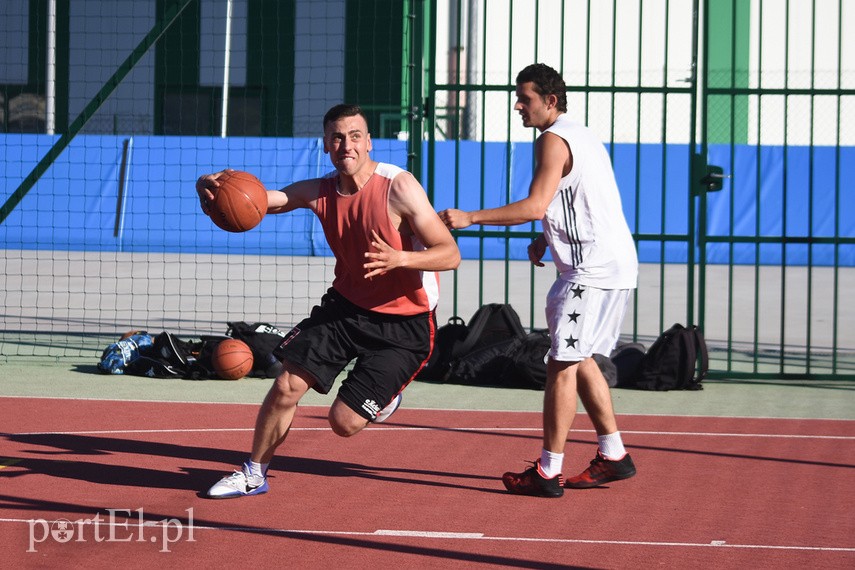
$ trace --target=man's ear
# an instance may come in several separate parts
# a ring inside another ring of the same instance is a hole
[[[546,102],[549,108],[550,107],[557,107],[558,103],[558,99],[557,95],[553,94],[548,94],[546,97]]]
[[[369,152],[373,150],[373,145],[370,133],[367,133],[367,149]]]

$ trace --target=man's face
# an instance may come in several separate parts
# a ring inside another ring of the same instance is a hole
[[[534,127],[542,130],[548,127],[549,120],[547,104],[544,97],[543,97],[535,91],[533,82],[527,82],[516,85],[516,102],[514,106],[514,110],[518,111],[525,127]]]
[[[372,144],[366,121],[361,115],[343,117],[326,125],[324,136],[324,151],[330,154],[330,159],[334,167],[343,175],[352,176],[359,172],[362,167],[370,160],[369,154],[372,149]]]

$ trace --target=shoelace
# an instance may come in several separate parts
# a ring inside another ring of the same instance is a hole
[[[242,477],[244,481],[248,481],[248,477],[246,473],[244,473],[242,469],[240,470],[234,470],[234,472],[227,478],[231,481],[236,481]]]
[[[242,470],[235,470],[232,475],[229,476],[228,481],[237,488],[238,485],[242,485],[246,491],[249,491],[259,487],[263,484],[264,478],[262,477],[260,482],[253,484],[252,479],[256,478],[252,474],[248,474]]]
[[[537,461],[525,460],[523,461],[530,466],[520,473],[510,473],[516,481],[521,481],[525,475],[525,473],[531,469],[536,469]]]
[[[538,460],[531,461],[526,459],[526,463],[528,463],[531,465],[526,471],[530,469],[534,469],[537,474],[542,477],[540,470],[538,468]],[[556,476],[558,477],[559,485],[563,485],[563,474],[560,473]],[[547,479],[549,480],[554,479],[554,477]],[[521,479],[523,474],[521,474],[520,479]]]
[[[606,462],[607,460],[598,454],[593,460],[591,460],[589,469],[590,469],[592,473],[599,473],[608,469]]]

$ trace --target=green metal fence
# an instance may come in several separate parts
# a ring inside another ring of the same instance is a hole
[[[855,378],[855,313],[843,299],[855,282],[855,268],[840,265],[842,248],[852,251],[853,237],[842,232],[845,208],[852,205],[852,184],[842,176],[841,150],[853,145],[853,56],[846,55],[852,19],[843,2],[709,0],[692,2],[645,1],[459,2],[431,5],[429,37],[436,38],[428,64],[429,149],[441,141],[454,141],[462,148],[453,161],[456,182],[465,168],[464,145],[506,142],[510,155],[514,143],[534,139],[513,123],[513,77],[526,64],[541,60],[561,71],[568,85],[569,115],[592,126],[612,151],[612,158],[623,173],[625,209],[641,253],[660,261],[641,263],[638,289],[623,330],[626,338],[648,343],[673,322],[697,324],[705,331],[712,355],[712,378]],[[482,302],[512,302],[530,326],[542,326],[543,295],[554,276],[507,258],[464,262],[451,284],[455,312],[463,315]],[[515,240],[527,240],[537,234],[537,223],[525,233],[512,233],[504,228],[473,228],[456,232],[459,243],[477,242],[482,253],[487,242],[499,238],[511,252]],[[814,151],[821,146],[832,148],[832,183],[801,173],[802,162],[810,169],[819,168]],[[456,185],[452,202],[437,207],[456,206],[467,192],[489,193],[482,176],[480,189]],[[450,167],[428,152],[428,177]],[[817,233],[814,220],[830,216],[836,220]],[[671,204],[684,202],[681,219],[676,219]],[[834,198],[814,206],[819,193],[830,193]],[[807,200],[804,220],[793,202]],[[831,264],[826,250],[820,262],[814,248],[831,248]],[[769,184],[774,185],[774,205],[769,205]],[[787,164],[797,154],[808,160]],[[682,262],[663,262],[676,254]],[[756,158],[746,169],[744,157]],[[510,182],[505,194],[512,201]]]
[[[721,378],[855,378],[855,309],[846,296],[855,286],[855,190],[855,58],[852,2],[839,0],[238,0],[243,47],[232,61],[243,77],[227,83],[218,42],[224,2],[185,0],[44,2],[12,0],[3,24],[6,64],[0,83],[0,133],[58,135],[37,140],[39,160],[7,161],[7,193],[0,208],[2,230],[49,240],[52,228],[36,215],[10,225],[8,219],[45,173],[81,199],[111,202],[101,172],[89,181],[80,172],[108,171],[118,151],[106,146],[97,163],[59,174],[48,169],[77,135],[98,135],[185,137],[186,147],[219,148],[217,135],[248,139],[231,158],[258,169],[268,165],[255,149],[260,138],[316,137],[318,119],[330,104],[354,99],[367,109],[374,138],[407,138],[407,165],[425,184],[438,209],[466,204],[481,207],[518,198],[533,164],[525,153],[536,136],[513,113],[515,74],[537,60],[559,68],[568,84],[569,115],[590,125],[609,146],[642,262],[637,291],[623,328],[625,338],[648,343],[674,322],[698,324],[705,332],[712,354],[711,376]],[[324,259],[229,255],[221,259],[176,252],[159,255],[118,251],[70,252],[52,244],[5,251],[1,281],[6,311],[0,323],[0,357],[92,355],[123,326],[198,332],[221,318],[269,320],[286,327],[303,314],[314,295],[301,289],[324,288],[330,270]],[[517,228],[470,228],[455,235],[468,256],[458,271],[443,275],[440,321],[452,315],[467,317],[486,302],[510,302],[530,328],[544,327],[543,300],[556,272],[533,267],[520,254],[540,225]],[[276,283],[292,282],[294,274],[312,273],[298,292],[271,311],[260,291],[273,264],[282,272]],[[213,292],[228,302],[232,316],[214,313]],[[129,308],[121,292],[144,290]],[[218,116],[230,94],[232,114]]]
[[[852,7],[843,2],[706,2],[704,15],[705,75],[702,86],[700,111],[706,118],[701,135],[702,153],[710,145],[722,142],[724,159],[733,166],[741,146],[755,150],[756,162],[733,175],[743,177],[742,186],[755,187],[750,224],[738,224],[739,209],[747,204],[733,192],[723,198],[700,191],[699,264],[699,320],[727,341],[728,357],[724,371],[748,371],[752,377],[792,378],[853,376],[853,315],[845,295],[855,283],[852,267],[841,267],[841,252],[853,248],[853,234],[844,235],[843,221],[850,218],[845,203],[851,208],[852,184],[843,177],[842,151],[853,144],[855,85],[852,73],[853,57],[848,37],[852,32]],[[705,230],[711,201],[718,200],[718,211],[727,211],[729,233],[715,236]],[[725,252],[726,272],[706,261],[711,252]],[[771,235],[761,232],[765,219],[775,219],[779,223]],[[746,265],[734,265],[740,247],[751,258]],[[772,182],[765,177],[775,167],[782,175]],[[764,190],[781,200],[765,200]],[[831,218],[824,228],[817,222],[821,218]],[[764,153],[759,149],[771,147],[776,151]],[[816,171],[825,170],[821,181]]]

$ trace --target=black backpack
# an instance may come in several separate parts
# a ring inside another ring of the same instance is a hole
[[[473,314],[468,324],[464,325],[459,317],[452,317],[448,324],[438,329],[433,353],[428,363],[420,373],[418,378],[469,384],[495,384],[498,380],[492,365],[495,358],[504,356],[511,348],[508,341],[523,339],[526,334],[516,311],[508,304],[493,303],[482,306]],[[482,369],[489,363],[491,366],[489,370]],[[480,351],[491,348],[487,353]]]
[[[475,350],[513,338],[523,338],[526,334],[518,315],[511,305],[493,303],[482,306],[474,313],[467,326],[467,333],[458,348],[460,354],[465,355]]]
[[[427,363],[418,374],[418,379],[442,381],[448,373],[451,361],[460,355],[460,346],[466,336],[468,329],[463,319],[457,316],[453,316],[449,319],[447,324],[440,327],[436,331],[433,350]]]
[[[646,349],[643,344],[636,342],[619,342],[609,356],[616,369],[616,380],[614,384],[609,387],[626,388],[631,388],[635,383],[640,363],[646,353]]]
[[[210,362],[214,346],[226,337],[218,336],[203,336],[198,340],[185,340],[165,331],[154,337],[152,345],[140,350],[139,356],[128,362],[124,368],[124,374],[157,378],[183,378],[197,380],[202,380],[217,377]]]
[[[703,390],[702,382],[708,371],[708,351],[702,334],[696,325],[685,327],[680,324],[675,324],[659,336],[638,364],[635,381],[632,387],[645,390],[665,391],[678,389],[687,390]]]
[[[213,355],[217,345],[223,340],[230,338],[241,340],[249,346],[253,354],[253,367],[247,376],[267,378],[276,377],[281,370],[283,364],[271,353],[280,345],[286,334],[274,326],[267,323],[256,323],[230,322],[225,336],[217,335],[202,336],[198,339],[186,340],[165,331],[154,337],[142,330],[138,334],[109,345],[104,351],[97,367],[102,373],[122,374],[155,378],[181,378],[195,380],[214,379],[218,378],[213,366]]]
[[[546,387],[547,366],[545,358],[551,347],[551,342],[548,330],[544,329],[536,329],[526,335],[518,345],[512,356],[510,366],[506,367],[501,377],[501,383],[508,387],[542,390]]]
[[[544,391],[547,379],[547,356],[551,348],[551,342],[549,331],[545,329],[535,329],[523,338],[521,343],[517,344],[511,358],[511,364],[505,368],[501,377],[501,382],[504,386],[518,388],[526,388]],[[606,356],[594,353],[593,358],[599,367],[609,386],[613,386],[617,381],[617,372],[615,364]]]
[[[448,383],[483,386],[503,384],[505,376],[509,367],[513,366],[513,357],[523,340],[518,337],[511,337],[476,349],[453,361],[446,379]]]
[[[242,322],[229,322],[226,336],[245,342],[250,348],[253,354],[253,367],[247,376],[261,378],[274,378],[281,372],[282,364],[280,360],[273,355],[273,351],[280,346],[287,334],[271,324],[258,322],[250,324]]]
[[[534,329],[517,345],[511,359],[511,365],[505,369],[501,379],[503,385],[513,388],[528,388],[534,390],[544,390],[546,386],[546,368],[547,356],[552,345],[549,335],[549,331],[545,329]],[[601,354],[595,354],[593,358],[606,380],[609,387],[614,386],[617,381],[617,370],[614,363],[608,357]]]

